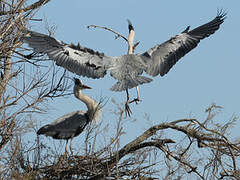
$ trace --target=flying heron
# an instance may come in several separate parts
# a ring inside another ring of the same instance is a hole
[[[179,59],[196,47],[201,40],[215,33],[223,22],[226,17],[226,13],[222,11],[218,11],[217,16],[211,21],[190,31],[190,25],[181,33],[161,44],[158,44],[141,54],[133,54],[134,47],[133,43],[134,39],[134,29],[131,23],[129,22],[128,50],[128,54],[118,57],[110,57],[86,47],[79,45],[67,44],[52,37],[37,32],[29,31],[25,37],[23,37],[23,41],[27,43],[37,53],[47,54],[49,58],[55,61],[57,65],[61,66],[70,71],[79,75],[91,78],[103,78],[109,70],[111,76],[117,80],[117,83],[112,86],[111,91],[126,91],[127,94],[126,110],[130,116],[131,111],[128,105],[129,99],[128,90],[139,85],[146,83],[150,83],[152,79],[141,74],[145,72],[153,77],[158,75],[163,76],[169,72],[169,71],[176,63]],[[139,93],[134,101],[139,101]]]
[[[86,111],[77,111],[71,112],[57,119],[53,122],[40,128],[37,132],[38,135],[41,135],[50,136],[55,139],[66,139],[65,154],[67,151],[68,140],[70,139],[70,150],[73,155],[72,146],[72,139],[76,136],[77,136],[81,133],[82,133],[86,126],[93,121],[97,121],[101,113],[101,107],[100,103],[97,102],[88,96],[82,93],[82,90],[87,89],[91,89],[91,87],[84,85],[79,79],[75,78],[74,79],[75,83],[74,88],[74,93],[75,97],[81,101],[86,104],[88,110]]]

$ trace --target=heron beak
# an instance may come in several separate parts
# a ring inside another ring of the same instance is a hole
[[[134,32],[134,28],[130,20],[128,19],[127,19],[129,31],[129,34],[132,29]]]
[[[76,81],[78,79],[74,77],[72,78],[68,78],[71,79],[74,81]]]
[[[92,88],[88,86],[83,84],[82,87],[84,89],[92,89]]]

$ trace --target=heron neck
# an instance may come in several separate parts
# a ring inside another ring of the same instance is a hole
[[[82,101],[84,103],[85,103],[88,109],[88,111],[87,112],[90,119],[91,121],[95,116],[97,114],[99,113],[96,111],[100,110],[99,105],[99,103],[98,103],[88,96],[82,93],[82,91],[78,88],[74,87],[74,93],[75,97]]]
[[[132,29],[129,33],[128,40],[128,54],[133,54],[133,43],[135,34],[133,30]]]

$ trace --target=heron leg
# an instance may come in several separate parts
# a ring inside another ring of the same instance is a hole
[[[73,157],[73,155],[72,142],[72,139],[71,137],[70,144],[70,150]]]
[[[68,145],[67,147],[68,143],[68,139],[67,138],[65,147],[65,151],[64,155],[66,155],[68,151]]]
[[[138,104],[141,100],[140,99],[139,90],[139,86],[136,87],[137,93],[137,98],[136,98],[129,102],[130,103],[136,102],[134,103]]]
[[[131,117],[129,116],[133,113],[132,112],[129,106],[129,96],[128,89],[126,89],[127,99],[125,105],[125,111],[126,117],[128,116]]]

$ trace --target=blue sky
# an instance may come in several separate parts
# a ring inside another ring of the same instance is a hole
[[[223,111],[217,118],[218,122],[228,121],[233,115],[239,116],[240,112],[240,91],[239,74],[240,60],[236,52],[239,52],[239,37],[238,37],[240,26],[239,21],[240,15],[239,11],[240,1],[207,0],[197,1],[188,0],[176,1],[171,0],[167,1],[112,0],[88,1],[79,1],[75,0],[62,1],[52,0],[37,13],[35,18],[47,18],[48,24],[55,24],[57,27],[55,37],[67,43],[75,43],[79,42],[83,45],[104,53],[111,56],[119,56],[127,53],[127,45],[122,39],[114,40],[114,35],[101,29],[96,29],[88,30],[86,26],[92,24],[100,25],[109,27],[126,36],[128,35],[127,23],[126,19],[130,19],[135,28],[135,41],[141,41],[135,52],[137,53],[144,52],[158,43],[162,43],[177,34],[181,32],[189,25],[194,28],[211,20],[216,16],[217,10],[222,8],[228,12],[227,19],[218,31],[210,37],[201,41],[198,47],[182,58],[170,71],[165,77],[155,77],[152,83],[140,86],[140,93],[143,101],[137,105],[130,105],[133,112],[132,118],[136,118],[136,124],[129,124],[124,131],[128,131],[123,140],[130,141],[150,126],[144,117],[146,112],[154,125],[166,121],[171,121],[182,118],[195,117],[202,121],[206,117],[205,110],[211,103],[215,103],[224,107]],[[125,102],[126,97],[125,92],[112,92],[109,90],[116,81],[109,76],[102,79],[96,80],[81,78],[85,83],[94,89],[85,93],[97,99],[101,96],[109,98],[114,98],[117,102],[121,103]],[[50,105],[56,107],[48,113],[42,116],[38,126],[43,125],[62,115],[75,110],[87,108],[72,96],[67,98],[55,100]],[[104,108],[103,121],[110,123],[116,120],[111,118],[110,112],[113,104],[110,100]],[[45,34],[44,23],[39,22],[30,24],[31,29]],[[136,89],[129,91],[132,98],[136,96]],[[238,136],[236,127],[233,132],[233,136]]]

